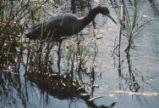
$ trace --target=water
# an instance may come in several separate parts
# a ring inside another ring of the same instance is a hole
[[[120,55],[120,61],[118,54],[118,49],[114,49],[118,44],[120,24],[119,23],[119,18],[120,8],[109,8],[111,15],[117,22],[118,19],[118,25],[114,24],[110,19],[105,18],[104,19],[102,15],[98,15],[95,20],[96,24],[96,29],[94,29],[92,23],[83,30],[84,37],[84,41],[88,39],[90,40],[93,39],[93,31],[96,35],[104,37],[98,40],[94,41],[86,46],[83,46],[83,54],[87,54],[87,50],[89,57],[83,67],[86,68],[87,72],[95,72],[95,77],[91,76],[92,77],[87,76],[84,72],[81,72],[82,80],[87,81],[92,85],[98,85],[97,89],[87,85],[84,86],[89,94],[94,94],[90,97],[104,96],[103,97],[95,99],[94,103],[98,106],[104,105],[107,106],[113,102],[117,102],[114,108],[158,108],[159,106],[158,99],[159,101],[159,67],[159,36],[158,38],[159,30],[159,22],[158,17],[159,7],[158,9],[159,2],[155,1],[155,6],[151,7],[151,5],[148,1],[144,0],[138,4],[139,12],[138,19],[141,19],[138,24],[142,24],[142,22],[147,21],[151,21],[144,25],[138,32],[134,32],[133,39],[132,47],[129,53],[124,52],[128,43],[126,36],[122,35]],[[0,69],[1,73],[1,77],[0,98],[0,108],[24,108],[89,108],[85,100],[77,97],[67,98],[63,98],[61,99],[59,95],[50,95],[47,91],[40,88],[35,83],[28,80],[24,78],[23,73],[25,73],[25,70],[21,63],[19,70],[21,74],[15,74],[14,67],[18,67],[15,63],[11,64],[7,69]],[[76,36],[67,39],[70,40],[62,44],[63,49],[61,53],[61,59],[60,66],[58,63],[51,66],[54,71],[58,72],[60,67],[61,73],[65,73],[71,70],[70,65],[72,63],[70,59],[67,59],[68,53],[68,48],[63,48],[73,42]],[[56,46],[51,50],[51,54],[56,62],[59,60],[58,53],[58,47]],[[75,58],[74,63],[75,72],[78,71],[78,66],[79,60]],[[73,44],[72,50],[76,53],[78,53],[77,46]],[[27,55],[24,55],[24,60],[26,64],[27,61]],[[133,14],[133,8],[129,10],[131,15]],[[106,0],[103,4],[111,5]],[[75,76],[78,80],[78,75],[76,72]],[[120,5],[120,1],[116,1],[117,4]],[[92,5],[96,5],[96,2],[92,2]],[[124,29],[123,33],[127,32],[127,29]],[[128,7],[131,7],[129,3],[128,1]],[[70,7],[67,4],[66,8]],[[89,79],[90,78],[94,79],[93,81]],[[115,2],[112,2],[115,6]],[[120,63],[120,69],[118,68]],[[83,8],[86,10],[88,8]],[[23,51],[26,53],[28,51]]]
[[[151,7],[147,8],[147,10],[145,14],[154,19],[153,21],[145,25],[139,33],[139,35],[135,36],[133,40],[133,47],[130,52],[129,57],[130,58],[127,58],[127,54],[123,51],[125,47],[122,47],[121,54],[121,77],[118,73],[118,66],[113,66],[114,62],[118,63],[118,57],[114,60],[111,54],[111,52],[113,49],[113,43],[115,39],[115,34],[116,36],[120,32],[116,30],[120,28],[115,29],[111,23],[106,24],[108,27],[107,36],[101,40],[102,41],[102,48],[100,45],[99,50],[99,54],[102,61],[98,64],[97,68],[99,67],[102,72],[102,79],[103,80],[99,81],[102,88],[100,88],[102,89],[97,91],[97,95],[104,95],[102,94],[108,95],[108,96],[104,99],[111,103],[112,99],[113,98],[116,102],[117,100],[117,106],[116,104],[115,108],[121,108],[125,107],[130,108],[152,108],[150,107],[157,108],[159,106],[157,102],[159,93],[158,91],[159,86],[157,84],[159,80],[158,77],[159,73],[158,72],[159,59],[158,58],[158,43],[159,39],[157,35],[158,33],[158,20],[155,15],[150,12],[152,12]],[[99,100],[96,102],[100,104],[104,104],[104,101],[101,103],[103,101]],[[125,39],[123,39],[121,44],[126,44]],[[144,7],[145,5],[150,6],[148,4],[142,5],[144,4],[140,4]],[[138,91],[134,93],[130,91]],[[130,65],[128,62],[130,59]],[[109,28],[111,32],[109,33]],[[110,97],[108,94],[111,94]],[[109,36],[111,33],[111,37]],[[124,38],[126,37],[121,37]],[[102,62],[105,61],[104,63]]]

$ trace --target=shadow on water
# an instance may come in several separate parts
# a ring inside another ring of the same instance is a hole
[[[128,11],[128,9],[126,5],[126,3],[124,0],[121,2],[122,4],[120,11],[120,25],[121,23],[120,28],[119,35],[118,44],[115,48],[114,50],[116,53],[114,54],[117,54],[118,60],[118,71],[119,77],[120,77],[125,80],[129,87],[129,90],[133,92],[138,92],[140,88],[140,86],[136,80],[135,76],[132,69],[132,62],[130,54],[130,49],[132,48],[131,46],[133,43],[133,35],[138,31],[135,31],[136,25],[137,27],[136,23],[139,23],[135,21],[137,21],[137,16],[138,18],[137,13],[138,15],[137,10],[137,6],[138,4],[136,0],[134,2],[128,1],[128,2],[134,9]],[[128,32],[126,33],[128,40],[128,44],[125,50],[126,57],[128,69],[128,75],[126,76],[124,76],[123,72],[122,74],[122,69],[121,64],[122,66],[121,57],[121,44],[124,33],[124,32]],[[131,15],[130,12],[134,13],[133,14],[133,16],[129,16]],[[115,51],[118,50],[117,52]],[[133,18],[130,18],[131,17]]]
[[[149,52],[145,51],[146,43],[142,44],[147,38],[148,36],[148,40],[152,38],[151,36],[152,35],[155,37],[152,37],[158,40],[158,37],[153,35],[153,31],[154,33],[156,29],[149,31],[151,35],[147,35],[144,31],[148,24],[151,29],[150,24],[152,21],[156,22],[158,21],[158,17],[157,13],[158,9],[155,7],[158,7],[153,5],[157,4],[156,2],[152,0],[146,1],[145,5],[143,5],[144,1],[139,1],[135,0],[131,1],[131,0],[127,1],[123,0],[120,2],[111,2],[111,3],[115,9],[119,17],[120,25],[119,30],[119,34],[115,41],[114,50],[114,58],[118,57],[117,61],[115,58],[114,61],[118,64],[117,68],[119,77],[119,83],[118,87],[119,91],[116,91],[116,92],[130,95],[130,98],[135,96],[137,98],[143,98],[139,101],[142,102],[138,104],[137,107],[145,107],[149,108],[151,106],[155,107],[159,105],[157,103],[151,104],[147,101],[151,101],[145,96],[152,95],[149,97],[154,98],[158,98],[158,87],[157,85],[153,88],[150,87],[153,85],[146,83],[147,75],[144,74],[147,74],[151,76],[153,72],[154,74],[158,76],[158,74],[151,70],[147,70],[150,68],[146,67],[145,66],[146,62],[141,62],[144,64],[140,64],[140,61],[143,61],[147,59],[143,57],[149,54]],[[118,107],[123,107],[121,106],[128,107],[135,107],[135,106],[131,104],[132,105],[123,104],[122,106],[122,100],[121,103]],[[126,102],[132,101],[136,103],[140,100],[134,99],[130,100]],[[149,11],[145,12],[144,9],[147,10],[145,9],[149,10],[151,9],[153,10],[149,12]],[[142,72],[146,70],[146,68],[148,73],[144,72]],[[151,59],[155,56],[150,56]],[[151,93],[144,93],[148,91]],[[143,52],[142,48],[145,48]],[[139,57],[139,51],[141,55]],[[155,65],[151,67],[155,68]],[[141,49],[141,45],[141,44],[143,45]],[[132,95],[134,93],[137,95]],[[143,95],[141,96],[136,96],[138,95]],[[126,96],[126,98],[129,97],[129,96]],[[148,47],[152,47],[151,45]],[[155,60],[158,61],[158,59]],[[127,66],[127,68],[124,67]],[[139,49],[141,50],[136,50]]]
[[[1,85],[0,90],[0,107],[33,107],[35,101],[35,107],[40,107],[45,104],[36,105],[37,103],[31,95],[37,95],[38,98],[41,93],[45,96],[46,104],[48,103],[50,96],[52,96],[61,100],[70,99],[70,100],[79,99],[83,100],[86,103],[82,103],[92,108],[107,108],[107,106],[102,105],[98,106],[93,102],[96,98],[93,98],[94,89],[97,88],[95,85],[96,76],[94,64],[97,52],[96,38],[90,39],[85,38],[82,33],[81,33],[73,38],[64,40],[60,40],[60,42],[54,42],[39,40],[31,41],[33,40],[24,40],[16,36],[19,35],[21,36],[23,32],[25,27],[30,26],[29,22],[31,22],[33,26],[44,19],[37,19],[37,16],[41,16],[43,14],[42,11],[43,10],[42,5],[46,5],[48,2],[42,2],[36,6],[31,7],[29,5],[31,1],[30,0],[27,2],[22,1],[20,2],[6,2],[1,1],[1,6],[4,10],[7,4],[11,4],[8,8],[12,7],[8,16],[4,16],[8,13],[3,13],[2,10],[1,22],[2,28],[1,26],[0,50],[1,48],[0,59],[0,68],[1,66],[0,75],[0,81]],[[82,11],[83,7],[81,4],[75,5],[73,0],[72,1],[72,11],[74,14],[76,8],[74,6],[80,6]],[[18,29],[11,31],[11,29],[15,27],[10,27],[9,24],[15,24],[20,26],[16,27],[21,29],[19,31]],[[24,21],[21,17],[26,15],[25,19],[30,18],[33,20],[28,20]],[[108,107],[112,107],[116,104],[114,102]],[[57,4],[52,3],[53,7],[59,7],[55,5]],[[32,94],[31,91],[35,88],[36,89]],[[38,91],[40,91],[40,94],[36,93]],[[33,105],[29,105],[30,101]],[[30,16],[26,14],[31,13]],[[8,33],[8,29],[9,30],[11,34]],[[13,21],[17,18],[16,22]]]
[[[78,0],[64,1],[60,0],[48,1],[33,1],[31,0],[27,1],[21,0],[23,1],[0,1],[0,82],[0,107],[22,107],[26,108],[30,107],[37,108],[54,107],[59,108],[60,107],[76,108],[80,107],[85,108],[89,107],[94,108],[106,108],[111,102],[112,104],[108,107],[113,107],[116,101],[118,101],[115,107],[135,107],[139,108],[142,106],[149,108],[149,105],[157,108],[158,104],[156,101],[158,99],[159,91],[157,84],[159,80],[157,65],[158,61],[158,50],[157,52],[158,39],[156,35],[159,32],[155,29],[159,26],[151,27],[156,30],[154,31],[149,27],[145,30],[146,26],[153,21],[158,18],[158,2],[154,0],[147,0],[143,1],[133,0],[110,0],[106,1],[92,0]],[[117,18],[120,24],[116,25],[119,29],[114,30],[116,34],[111,32],[111,22],[105,31],[103,20],[100,23],[100,18],[92,22],[92,25],[79,34],[57,42],[53,42],[40,40],[30,40],[21,38],[24,34],[28,32],[31,27],[43,22],[49,18],[48,16],[54,16],[60,13],[70,12],[75,13],[79,16],[85,15],[93,6],[97,5],[96,2],[110,5],[114,9],[109,9],[115,11]],[[106,37],[109,41],[105,41],[103,37],[101,40],[97,41],[99,33],[96,28],[100,28],[104,28],[103,33],[110,36]],[[108,45],[110,40],[113,41],[111,45]],[[113,49],[111,57],[109,54],[111,49],[112,51]],[[149,8],[147,13],[143,10]],[[95,22],[99,20],[100,26]],[[107,96],[110,92],[114,95]],[[110,64],[112,59],[115,63]],[[152,46],[154,46],[152,53],[151,50]],[[96,61],[101,60],[101,64]],[[115,39],[113,34],[117,35]],[[111,96],[112,100],[110,102],[109,100]],[[154,45],[153,40],[156,40]],[[90,27],[92,31],[90,33]]]
[[[31,46],[25,45],[21,47],[27,47],[20,50],[18,46],[13,47],[6,53],[8,54],[3,53],[7,58],[1,56],[1,60],[6,61],[1,63],[2,70],[1,71],[1,85],[2,97],[9,98],[10,96],[14,98],[15,103],[13,102],[5,102],[5,98],[2,103],[7,107],[13,104],[13,107],[18,105],[16,98],[14,96],[14,90],[16,90],[17,95],[20,96],[20,100],[22,103],[23,107],[27,107],[27,102],[30,94],[27,90],[29,85],[27,84],[29,80],[32,86],[32,83],[36,84],[39,89],[43,92],[47,92],[45,93],[49,94],[45,97],[48,101],[47,96],[51,95],[59,99],[70,99],[77,98],[81,99],[85,101],[87,105],[93,108],[108,108],[105,106],[98,106],[92,102],[95,99],[91,99],[93,93],[93,89],[97,87],[94,86],[95,77],[94,66],[96,51],[90,54],[89,49],[86,45],[92,46],[96,50],[96,45],[92,42],[96,40],[89,41],[85,46],[84,37],[82,40],[78,36],[76,40],[69,40],[65,42],[60,42],[56,45],[46,42],[41,42],[36,41],[36,45],[32,45],[35,43],[30,42]],[[84,88],[91,88],[90,93]],[[87,68],[86,62],[90,62]],[[111,106],[116,105],[113,102]],[[90,56],[93,56],[92,60],[91,60]],[[56,51],[57,55],[54,55]],[[24,93],[23,89],[26,89]],[[26,84],[27,85],[23,85],[23,83]],[[22,70],[23,72],[19,72]],[[8,69],[5,68],[8,67]]]

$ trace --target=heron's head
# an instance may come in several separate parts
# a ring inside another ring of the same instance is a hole
[[[98,8],[100,13],[102,13],[102,14],[107,16],[108,17],[116,24],[118,24],[116,22],[110,15],[109,9],[105,6],[103,5],[99,5]]]
[[[98,5],[100,6],[97,6],[99,12],[103,14],[104,15],[105,15],[109,14],[109,10],[106,6],[102,5]]]

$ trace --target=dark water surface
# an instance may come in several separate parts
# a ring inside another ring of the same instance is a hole
[[[100,15],[96,16],[95,22],[96,30],[91,22],[83,31],[84,42],[94,39],[93,34],[94,34],[103,38],[91,42],[82,48],[84,48],[83,53],[87,55],[87,50],[89,53],[89,58],[84,66],[88,72],[95,72],[94,77],[89,77],[82,74],[83,81],[90,82],[95,88],[89,86],[83,85],[88,93],[91,94],[91,98],[101,96],[103,97],[95,99],[94,103],[98,106],[104,105],[107,106],[113,102],[117,102],[114,108],[159,108],[159,41],[159,2],[156,0],[152,6],[150,0],[143,0],[139,1],[138,6],[138,15],[137,19],[136,28],[145,22],[149,22],[142,26],[137,32],[133,31],[133,40],[129,54],[125,52],[128,42],[128,38],[125,34],[129,34],[128,28],[124,28],[123,31],[120,48],[120,57],[118,54],[118,45],[120,26],[119,20],[120,16],[120,7],[118,7],[123,3],[118,1],[114,2],[108,1],[102,1],[102,5],[103,4],[107,5],[110,10],[111,16],[119,23],[116,25],[109,19]],[[11,64],[7,69],[0,69],[0,75],[2,79],[0,89],[0,108],[87,108],[89,107],[83,99],[77,97],[61,99],[56,95],[51,95],[44,90],[42,90],[34,83],[24,78],[25,70],[22,65],[19,70],[20,74],[11,73],[14,72],[14,65]],[[52,67],[55,72],[61,71],[61,73],[65,73],[71,68],[67,64],[67,56],[65,52],[68,49],[63,47],[70,44],[69,40],[74,39],[76,35],[70,39],[66,40],[62,45],[63,49],[61,56],[61,61],[60,66],[58,63],[53,64]],[[50,54],[53,55],[54,61],[58,62],[59,57],[57,52],[55,52],[59,48],[55,46]],[[127,0],[126,5],[129,11],[130,19],[133,17],[133,8]],[[60,11],[68,11],[71,3],[67,1],[66,9]],[[99,1],[97,0],[91,2],[92,7],[96,6]],[[82,15],[79,6],[76,11],[78,16]],[[82,8],[83,14],[87,13],[88,8]],[[24,55],[24,61],[27,62],[27,57],[28,56]],[[75,68],[76,68],[78,64],[74,63]],[[76,51],[77,46],[73,47]],[[115,6],[118,6],[116,9]]]

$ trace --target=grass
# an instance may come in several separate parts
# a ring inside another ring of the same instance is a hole
[[[114,50],[114,54],[116,54],[118,58],[118,74],[126,83],[130,91],[136,92],[140,89],[140,85],[136,75],[137,72],[134,72],[137,70],[132,66],[133,64],[133,60],[131,57],[130,53],[133,48],[135,48],[134,42],[136,37],[139,36],[140,36],[140,31],[142,31],[143,26],[149,22],[149,19],[148,21],[142,18],[142,9],[139,9],[141,4],[140,1],[134,0],[133,2],[132,0],[126,1],[122,0],[120,3],[122,4],[118,10],[120,17],[120,28],[119,32],[118,39],[115,40]],[[127,66],[127,71],[126,73],[123,69],[123,67]],[[117,40],[119,41],[116,41]],[[117,42],[119,43],[116,43]]]
[[[83,80],[82,75],[91,76],[87,73],[92,73],[87,70],[87,62],[88,62],[92,59],[91,56],[89,49],[94,46],[91,41],[86,44],[84,38],[79,38],[82,36],[78,35],[76,39],[68,40],[58,43],[45,40],[42,39],[42,37],[38,40],[33,41],[31,40],[26,40],[22,38],[27,32],[26,30],[31,27],[40,24],[41,20],[43,22],[48,19],[45,17],[47,16],[51,13],[47,13],[43,5],[54,6],[53,8],[57,8],[56,4],[52,3],[49,3],[49,1],[40,1],[36,2],[30,1],[30,0],[26,2],[25,0],[19,1],[12,1],[2,0],[0,3],[1,10],[0,11],[1,15],[0,26],[1,24],[0,33],[0,66],[2,69],[2,71],[8,70],[11,74],[15,73],[20,75],[21,73],[21,69],[25,70],[24,76],[26,72],[37,72],[51,74],[55,72],[62,74],[64,73],[71,74],[72,79],[76,78],[77,79],[82,81]],[[11,71],[9,67],[13,67],[12,66],[14,67]],[[89,48],[86,46],[89,44]],[[72,44],[69,43],[72,42]],[[42,33],[44,32],[43,30]]]
[[[89,40],[80,34],[77,35],[76,38],[67,39],[59,43],[54,42],[42,39],[42,34],[40,40],[23,40],[21,37],[27,33],[28,28],[33,27],[48,19],[47,15],[48,16],[55,16],[57,8],[60,8],[57,1],[50,3],[46,0],[47,1],[40,1],[36,2],[28,1],[27,2],[23,0],[19,1],[10,2],[6,0],[1,0],[0,3],[1,10],[0,11],[0,63],[1,71],[5,72],[5,78],[1,72],[0,75],[1,82],[5,82],[7,78],[10,84],[14,78],[19,80],[21,75],[21,70],[24,70],[24,74],[28,73],[32,75],[39,73],[42,73],[40,77],[34,78],[48,79],[53,79],[49,76],[56,73],[59,75],[63,74],[63,77],[68,76],[68,80],[73,83],[74,79],[78,80],[82,87],[90,87],[93,91],[94,83],[96,78],[95,65],[95,61],[96,57],[98,50],[97,52],[96,38]],[[135,75],[132,70],[132,60],[130,55],[130,51],[133,45],[134,37],[140,30],[144,25],[140,23],[139,16],[140,12],[138,8],[138,0],[133,1],[129,0],[128,3],[130,4],[129,6],[122,0],[122,6],[119,10],[120,14],[120,23],[121,23],[118,42],[114,50],[119,49],[116,53],[119,58],[118,61],[119,63],[118,68],[119,76],[125,79],[131,91],[138,91],[140,87],[137,80]],[[122,67],[124,61],[121,56],[123,52],[120,50],[125,48],[126,58],[128,69],[128,74],[125,78]],[[46,11],[46,7],[52,7],[53,12],[51,15]],[[127,38],[127,44],[123,46],[122,39]],[[49,77],[44,78],[42,75],[45,75]],[[92,48],[94,52],[90,52]],[[13,77],[15,74],[17,77]]]
[[[2,92],[8,94],[8,88],[15,84],[14,88],[20,90],[25,89],[27,94],[27,90],[22,80],[29,80],[36,83],[38,85],[42,84],[40,81],[47,83],[48,86],[55,87],[50,84],[62,84],[64,88],[67,88],[65,83],[69,82],[68,89],[72,84],[76,81],[80,82],[80,86],[74,84],[72,87],[76,86],[78,91],[83,87],[93,87],[94,82],[95,78],[91,79],[95,76],[94,67],[95,66],[88,64],[95,58],[91,56],[94,56],[90,49],[92,49],[96,46],[92,43],[94,43],[96,39],[91,40],[87,40],[80,34],[77,35],[76,38],[68,39],[60,42],[56,42],[48,41],[50,39],[43,40],[42,37],[38,40],[31,40],[23,38],[27,32],[28,28],[31,28],[47,20],[47,16],[54,16],[55,13],[51,14],[46,12],[44,5],[52,6],[53,10],[59,8],[53,3],[50,4],[49,1],[39,1],[37,2],[21,0],[23,1],[11,1],[2,0],[0,3],[1,10],[0,11],[0,44],[0,81],[2,85]],[[28,94],[23,95],[23,92],[17,92],[26,97],[21,97],[21,101],[27,102],[26,98]],[[93,101],[87,103],[94,105]],[[56,79],[56,78],[61,76],[62,79]],[[41,31],[42,35],[44,31]],[[62,80],[68,80],[66,82]],[[60,90],[62,90],[56,86],[55,86]],[[53,77],[49,76],[56,75]],[[63,89],[63,94],[65,91]],[[27,77],[30,76],[30,79]],[[61,83],[58,82],[61,80]],[[4,82],[8,82],[7,84]],[[81,96],[82,98],[85,96]],[[88,100],[88,98],[84,100]]]

